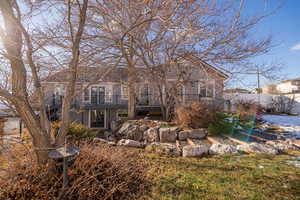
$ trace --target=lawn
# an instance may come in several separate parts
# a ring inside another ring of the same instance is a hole
[[[288,154],[275,156],[263,155],[257,155],[217,156],[198,159],[196,158],[170,157],[164,157],[153,154],[143,154],[143,156],[149,164],[150,168],[148,175],[149,179],[153,185],[143,197],[143,199],[168,199],[173,200],[178,199],[182,200],[199,199],[231,199],[287,199],[300,199],[300,169],[286,163],[287,160],[290,160],[290,156],[300,156],[300,152],[292,152]]]

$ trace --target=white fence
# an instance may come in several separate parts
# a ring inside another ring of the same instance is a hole
[[[237,101],[242,100],[250,100],[255,102],[258,103],[260,102],[261,105],[266,106],[272,102],[272,99],[277,97],[281,95],[259,94],[261,95],[255,94],[246,94],[238,93],[234,93],[232,94],[224,94],[224,98],[227,100],[230,100],[231,104],[234,106]],[[287,98],[293,98],[295,99],[295,103],[291,113],[300,114],[300,94],[294,94],[292,95],[283,95]]]

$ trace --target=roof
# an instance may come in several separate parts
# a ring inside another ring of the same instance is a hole
[[[128,72],[127,68],[115,67],[78,67],[77,80],[77,82],[90,82],[100,80],[103,82],[126,82],[127,80]],[[220,70],[216,68],[194,56],[187,56],[189,57],[183,59],[190,61],[195,64],[201,64],[201,65],[206,67],[207,71],[211,73],[215,73],[219,76],[225,79],[229,78],[227,77],[230,77]],[[65,70],[60,71],[53,74],[43,79],[43,82],[67,82],[68,80],[68,73],[69,69],[65,69]],[[136,70],[138,74],[137,79],[142,80],[146,79],[145,74],[147,77],[147,73],[145,73],[145,68],[140,67]]]
[[[125,68],[118,68],[98,67],[78,67],[77,80],[77,82],[92,82],[90,81],[100,80],[104,82],[115,82],[126,81],[127,79],[127,69]],[[66,82],[68,79],[68,69],[67,69],[60,71],[49,76],[42,80],[45,82]]]
[[[300,81],[300,77],[296,78],[283,81],[280,83],[284,83],[294,81]]]
[[[232,89],[227,89],[223,91],[226,93],[252,93],[250,91],[245,89],[239,88],[230,88]]]
[[[229,76],[224,72],[218,68],[213,66],[202,60],[196,56],[192,55],[190,55],[186,57],[183,59],[190,61],[192,61],[194,64],[195,62],[203,65],[211,72],[214,72],[221,77],[225,79],[229,78]]]

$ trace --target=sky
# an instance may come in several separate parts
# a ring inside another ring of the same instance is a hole
[[[250,13],[260,12],[262,10],[267,12],[273,10],[280,5],[281,5],[279,9],[276,9],[275,13],[268,17],[258,26],[256,30],[255,37],[264,37],[270,35],[272,36],[273,42],[275,45],[270,52],[264,55],[252,59],[252,62],[260,64],[260,63],[273,62],[271,61],[282,63],[284,67],[282,72],[284,79],[290,79],[300,77],[300,0],[265,0],[245,0],[245,10]],[[255,77],[249,77],[246,79],[254,83],[256,82]],[[263,85],[268,83],[271,81],[263,80]]]
[[[300,0],[244,0],[244,10],[247,15],[252,16],[258,13],[267,13],[276,10],[272,15],[263,20],[255,30],[254,33],[254,38],[266,37],[272,35],[274,46],[269,53],[252,59],[251,61],[258,64],[276,62],[283,64],[283,79],[290,79],[300,77]],[[236,82],[230,87],[241,87],[246,89],[250,89],[256,87],[257,80],[255,75],[244,77],[242,82]],[[270,81],[262,78],[262,85],[270,83]],[[0,18],[0,25],[2,24]],[[276,9],[279,5],[280,7]]]

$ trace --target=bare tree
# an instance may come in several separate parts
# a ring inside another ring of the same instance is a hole
[[[200,61],[210,63],[215,65],[226,71],[230,72],[247,68],[245,64],[249,59],[267,52],[271,47],[271,38],[254,38],[252,32],[262,20],[273,12],[260,14],[250,17],[244,15],[244,0],[236,1],[231,0],[223,1],[214,1],[152,0],[148,1],[126,0],[124,1],[95,1],[91,8],[93,15],[88,21],[89,37],[93,43],[106,48],[102,50],[102,55],[112,60],[121,58],[120,65],[128,68],[128,84],[129,92],[128,111],[130,119],[134,117],[135,109],[135,94],[137,70],[141,67],[147,67],[149,74],[155,85],[159,88],[162,105],[170,105],[175,94],[178,94],[178,85],[182,84],[182,76],[178,74],[178,80],[174,83],[169,83],[162,80],[168,70],[173,67],[176,68],[183,66],[182,61],[192,55],[197,57]],[[199,68],[205,71],[205,64],[198,64]]]
[[[34,12],[42,5],[47,5],[48,1],[38,1],[34,3],[26,1],[19,3],[13,0],[2,0],[0,4],[1,18],[2,16],[5,25],[0,29],[3,46],[3,55],[8,61],[11,71],[11,91],[1,87],[0,91],[0,96],[4,98],[17,109],[16,110],[24,122],[33,140],[33,144],[36,152],[39,163],[43,163],[47,162],[48,156],[48,152],[54,145],[58,146],[62,145],[70,122],[69,113],[71,104],[74,98],[74,91],[77,72],[77,68],[79,60],[80,43],[85,25],[86,15],[88,4],[88,0],[83,0],[82,2],[69,0],[65,3],[64,1],[52,1],[50,6],[67,7],[67,14],[66,18],[69,29],[69,36],[72,41],[70,48],[72,52],[68,65],[69,73],[69,78],[63,105],[63,114],[62,118],[63,124],[58,135],[53,142],[51,139],[51,126],[47,117],[44,93],[41,84],[41,75],[39,71],[40,66],[36,58],[37,50],[41,49],[40,45],[36,45],[34,35],[29,27],[33,23],[37,23],[37,21],[29,21],[30,17],[35,17]],[[29,96],[28,77],[29,72],[32,77],[34,88],[38,98],[39,115],[37,115],[33,106],[30,102]],[[77,19],[79,23],[71,23],[74,17],[72,14],[73,7],[71,4],[75,5],[78,11]],[[22,9],[29,5],[30,14],[24,15],[26,9]],[[18,5],[22,4],[22,8]]]

